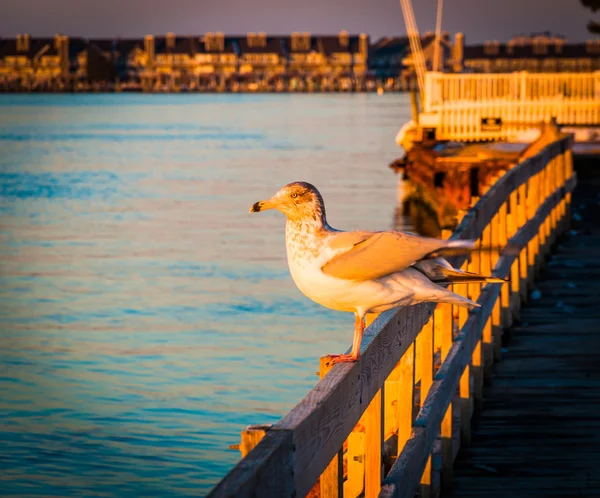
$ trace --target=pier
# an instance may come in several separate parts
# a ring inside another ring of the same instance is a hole
[[[600,418],[598,414],[600,367],[596,354],[600,348],[598,299],[600,292],[598,285],[600,242],[600,225],[597,220],[598,193],[600,189],[600,174],[595,157],[583,157],[575,161],[579,184],[573,195],[575,214],[571,231],[562,239],[520,315],[520,322],[507,331],[510,338],[502,360],[495,368],[491,385],[484,390],[484,410],[475,420],[471,444],[458,455],[452,492],[445,495],[451,498],[472,497],[531,497],[600,496],[600,479],[598,475],[598,434],[600,430]]]
[[[551,73],[533,74],[524,71],[501,74],[449,74],[429,72],[425,74],[425,87],[422,112],[419,117],[419,130],[437,140],[460,140],[464,141],[487,140],[511,140],[534,125],[554,119],[561,126],[596,126],[600,124],[600,71],[583,73]]]
[[[473,417],[483,409],[481,417],[485,420],[488,393],[483,384],[494,384],[495,365],[506,355],[503,349],[509,335],[518,335],[528,317],[538,316],[528,305],[535,306],[539,279],[556,244],[569,234],[573,194],[578,180],[573,168],[573,136],[562,134],[556,140],[483,185],[479,196],[472,199],[457,228],[446,236],[479,240],[480,248],[469,256],[454,256],[453,265],[510,279],[509,284],[455,284],[453,290],[477,301],[482,307],[471,312],[448,305],[425,304],[391,310],[375,317],[365,333],[358,362],[351,364],[339,364],[330,369],[327,356],[320,359],[320,381],[292,411],[274,425],[249,427],[242,433],[241,448],[244,457],[212,491],[210,497],[274,496],[383,497],[444,496],[458,484],[468,493],[469,476],[462,477],[461,471],[470,472],[468,448],[493,456],[493,448],[487,448],[487,437],[478,442],[478,426],[472,427]],[[556,413],[580,415],[579,396],[572,392],[575,401],[559,408],[553,400]],[[563,349],[566,358],[575,355],[575,345],[565,337],[563,346],[551,354],[558,363]],[[572,315],[560,312],[544,314],[554,321],[555,332],[560,317],[563,330],[573,328],[567,324]],[[518,430],[520,406],[512,405],[513,429]],[[502,441],[502,425],[490,423],[498,432],[495,441]],[[524,375],[536,365],[523,365]],[[499,389],[509,399],[510,388]],[[540,472],[543,464],[531,462]],[[574,372],[563,378],[567,385]],[[548,351],[552,344],[539,344]]]
[[[412,100],[413,120],[402,127],[395,140],[404,148],[406,154],[389,165],[397,172],[403,172],[403,196],[404,212],[409,215],[423,235],[437,236],[445,229],[454,230],[461,213],[470,208],[472,198],[479,196],[480,187],[557,139],[561,129],[572,130],[578,141],[586,141],[597,132],[600,121],[600,71],[584,73],[556,73],[534,74],[522,72],[487,74],[454,74],[427,72],[423,75],[423,92],[419,101],[414,94]]]

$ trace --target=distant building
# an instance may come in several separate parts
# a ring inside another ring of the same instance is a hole
[[[240,37],[237,41],[239,64],[238,74],[243,77],[245,76],[262,80],[270,80],[274,78],[281,78],[285,73],[287,63],[285,45],[283,38],[279,37],[268,36],[264,33],[248,33],[246,37]]]
[[[69,38],[62,35],[57,35],[52,39],[43,39],[37,40],[42,48],[32,58],[32,66],[35,79],[37,83],[48,82],[61,78],[67,78],[70,70],[69,47]]]
[[[600,70],[600,40],[590,40],[585,43],[568,44],[564,37],[547,33],[536,33],[529,36],[521,35],[514,37],[506,43],[501,43],[497,41],[487,41],[483,44],[463,46],[465,37],[461,37],[462,59],[458,65],[463,67],[465,71],[472,72],[492,73],[520,71],[539,72],[586,72]],[[460,44],[458,38],[455,47]]]
[[[0,85],[17,85],[25,89],[33,89],[50,85],[68,77],[70,68],[69,54],[68,50],[69,44],[68,37],[58,34],[53,38],[33,38],[28,34],[20,34],[16,38],[3,40],[0,46]]]
[[[319,45],[319,39],[307,32],[300,33],[295,31],[291,36],[285,38],[285,44],[287,52],[287,75],[291,78],[298,78],[305,77],[312,78],[320,76],[324,72],[326,63],[324,54]]]
[[[0,75],[3,81],[13,81],[21,79],[32,79],[34,75],[34,58],[46,44],[41,40],[32,40],[29,34],[19,35],[15,38],[3,40],[0,46]]]
[[[156,71],[160,74],[164,74],[170,77],[179,78],[191,75],[193,74],[196,61],[196,55],[200,50],[200,42],[195,36],[176,37],[174,33],[169,33],[164,37],[155,37],[154,60],[154,66]]]
[[[342,31],[336,36],[322,36],[318,39],[319,47],[323,54],[326,67],[325,71],[328,76],[333,77],[343,76],[348,78],[358,75],[363,75],[366,71],[369,52],[369,37],[365,34],[350,36],[347,31]]]
[[[239,38],[237,37],[226,36],[221,32],[215,33],[207,33],[201,38],[204,53],[208,58],[213,73],[228,78],[238,72]]]
[[[307,32],[273,36],[262,33],[249,33],[239,36],[226,36],[220,32],[181,36],[170,33],[160,36],[149,35],[138,39],[81,39],[58,34],[51,38],[33,38],[27,34],[0,40],[0,89],[37,91],[122,89],[154,91],[199,90],[224,91],[345,91],[372,90],[381,85],[390,90],[416,88],[416,77],[412,52],[408,37],[383,37],[371,46],[368,35],[342,31],[335,35],[315,35]],[[507,43],[489,41],[479,45],[466,46],[464,34],[458,32],[453,45],[447,32],[443,33],[439,43],[433,33],[426,33],[421,39],[425,66],[433,71],[437,52],[439,56],[439,69],[448,72],[497,72],[528,71],[533,72],[600,71],[600,40],[591,40],[585,43],[569,44],[564,37],[545,33],[514,37]]]
[[[400,78],[405,81],[414,80],[416,76],[414,68],[413,56],[408,36],[402,37],[384,37],[377,41],[371,48],[369,60],[369,67],[379,79]],[[434,62],[436,41],[435,34],[427,33],[421,39],[421,43],[426,66],[428,70],[432,70]],[[452,47],[448,33],[444,32],[440,40],[440,64],[442,69],[448,69],[452,61]]]

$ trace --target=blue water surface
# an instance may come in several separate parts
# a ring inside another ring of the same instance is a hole
[[[325,196],[330,224],[343,229],[387,229],[393,224],[397,193],[396,179],[387,164],[401,154],[394,142],[395,133],[411,112],[404,95],[0,95],[0,417],[0,495],[5,496],[196,496],[205,494],[240,457],[228,448],[247,424],[278,421],[316,383],[319,355],[345,350],[352,337],[353,317],[319,307],[300,294],[288,275],[283,237],[284,219],[278,212],[248,215],[249,205],[270,195],[288,181],[303,180],[316,184]]]

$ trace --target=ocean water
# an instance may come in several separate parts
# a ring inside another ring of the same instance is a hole
[[[318,307],[299,293],[288,274],[284,242],[284,217],[275,211],[250,215],[247,209],[291,180],[314,182],[324,196],[331,226],[343,229],[388,229],[394,225],[398,181],[387,165],[401,153],[393,141],[398,128],[411,117],[406,95],[0,95],[0,496],[204,496],[240,457],[228,445],[238,443],[240,430],[250,423],[275,423],[316,383],[319,355],[343,351],[352,342],[353,316]]]

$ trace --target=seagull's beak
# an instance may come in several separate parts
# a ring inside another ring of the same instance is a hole
[[[249,211],[250,213],[263,211],[266,210],[270,209],[274,209],[277,207],[277,203],[272,200],[273,199],[267,199],[269,200],[259,201],[253,204]]]

